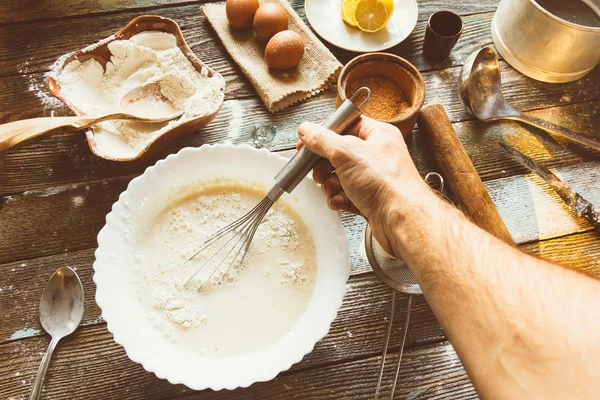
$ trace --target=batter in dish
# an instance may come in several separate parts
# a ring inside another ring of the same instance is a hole
[[[183,284],[212,253],[208,249],[191,262],[184,264],[185,260],[196,251],[201,243],[220,228],[232,222],[247,212],[264,197],[264,191],[230,182],[210,186],[169,206],[158,216],[139,242],[137,254],[138,296],[153,323],[170,340],[200,354],[215,357],[234,356],[254,351],[274,343],[291,329],[308,305],[316,279],[316,251],[311,235],[301,218],[290,208],[280,201],[274,205],[259,226],[243,265],[236,265],[223,278],[220,284],[216,284],[227,267],[223,266],[211,280],[208,276],[217,263],[210,264],[188,285]]]

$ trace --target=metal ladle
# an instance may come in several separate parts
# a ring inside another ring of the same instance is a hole
[[[34,118],[7,123],[0,126],[0,152],[5,151],[19,144],[30,141],[50,132],[55,132],[59,128],[68,128],[73,131],[85,129],[100,122],[110,120],[130,120],[151,123],[165,122],[177,118],[183,114],[183,110],[178,109],[161,93],[160,80],[134,88],[123,96],[120,102],[121,109],[102,115],[94,115]]]
[[[526,115],[511,106],[503,96],[501,88],[501,78],[498,60],[494,51],[488,46],[469,55],[462,68],[459,81],[459,92],[462,103],[471,115],[484,122],[501,120],[505,119],[519,121],[566,138],[600,151],[600,140],[562,127],[542,119]]]
[[[41,394],[43,382],[54,350],[60,339],[74,332],[80,323],[84,312],[84,294],[82,285],[78,276],[74,270],[68,267],[62,267],[54,273],[48,282],[40,302],[40,320],[43,328],[52,338],[47,351],[43,357],[35,379],[29,400],[38,400]]]

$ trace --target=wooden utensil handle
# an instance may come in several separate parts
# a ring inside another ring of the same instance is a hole
[[[82,129],[97,121],[96,117],[87,117],[69,116],[67,117],[53,117],[35,118],[11,122],[6,124],[0,125],[0,152],[5,151],[20,144],[27,142],[60,128],[68,127],[77,130]]]
[[[484,185],[456,134],[446,113],[442,106],[438,104],[431,104],[422,108],[418,118],[418,125],[421,133],[426,137],[435,158],[442,172],[443,177],[452,191],[454,201],[478,226],[507,243],[514,244],[513,240],[507,228],[499,214]]]

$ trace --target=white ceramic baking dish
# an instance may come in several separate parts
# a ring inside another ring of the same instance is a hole
[[[348,244],[339,214],[328,209],[324,193],[310,177],[303,180],[293,193],[281,199],[297,210],[311,231],[316,246],[318,270],[314,291],[306,310],[289,333],[272,345],[255,352],[231,358],[209,358],[188,351],[164,338],[146,317],[143,307],[137,298],[131,276],[135,263],[135,237],[137,228],[145,226],[180,193],[187,192],[197,183],[220,178],[240,180],[270,188],[274,177],[287,160],[279,155],[245,145],[205,145],[199,148],[186,148],[149,168],[139,177],[132,180],[106,218],[106,224],[99,234],[94,269],[94,281],[97,287],[96,300],[102,311],[102,315],[116,342],[124,347],[130,359],[143,365],[145,369],[175,384],[183,384],[195,390],[210,388],[216,390],[246,387],[255,382],[269,380],[301,360],[328,331],[342,302],[350,270]]]

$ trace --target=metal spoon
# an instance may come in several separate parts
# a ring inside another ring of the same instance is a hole
[[[135,88],[124,95],[120,102],[121,109],[104,115],[88,116],[45,117],[22,120],[0,125],[0,152],[5,151],[17,145],[36,138],[44,134],[55,131],[59,128],[68,128],[73,131],[84,129],[103,121],[110,120],[132,120],[150,123],[156,123],[165,122],[177,118],[183,114],[183,110],[177,109],[160,91],[160,80]]]
[[[78,276],[74,270],[68,267],[62,267],[54,273],[48,282],[41,299],[40,304],[40,318],[42,326],[45,330],[52,338],[47,351],[43,357],[35,379],[29,400],[37,400],[40,396],[45,375],[53,352],[60,339],[74,332],[77,327],[80,323],[84,312],[84,294],[82,285]]]
[[[506,119],[519,121],[552,133],[560,135],[571,140],[600,151],[600,141],[590,136],[575,132],[541,119],[523,114],[508,103],[502,94],[500,70],[497,57],[494,51],[488,46],[469,55],[462,68],[459,81],[459,92],[462,103],[471,115],[484,122]]]

